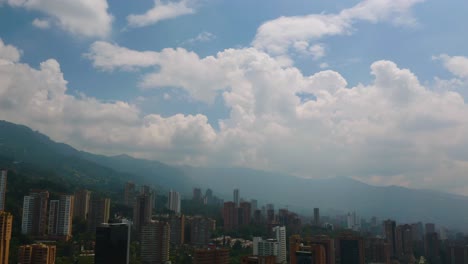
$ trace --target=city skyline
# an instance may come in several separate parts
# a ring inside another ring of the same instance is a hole
[[[221,1],[144,1],[137,3],[111,3],[105,0],[93,2],[79,1],[74,5],[66,4],[61,8],[40,2],[3,0],[0,7],[5,15],[0,17],[0,98],[0,119],[23,124],[79,149],[109,155],[124,154],[176,164],[199,166],[234,166],[276,171],[307,178],[352,177],[371,184],[426,188],[468,195],[468,183],[466,179],[468,108],[465,102],[468,71],[468,55],[463,47],[467,39],[463,25],[468,22],[462,10],[468,9],[468,3],[452,0],[443,2],[418,0],[317,1],[313,3],[303,0],[290,1],[287,5],[278,0],[271,1],[267,10],[250,1],[225,2]]]

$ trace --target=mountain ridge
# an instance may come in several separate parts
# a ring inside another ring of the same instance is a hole
[[[239,188],[244,199],[256,199],[263,203],[275,203],[277,208],[286,207],[310,215],[314,207],[319,207],[323,213],[340,211],[344,213],[354,211],[365,217],[376,216],[383,218],[395,218],[401,221],[410,222],[419,221],[430,222],[468,230],[468,197],[459,195],[429,190],[412,189],[399,186],[375,186],[348,177],[338,177],[326,179],[307,179],[281,173],[241,168],[210,168],[187,166],[171,166],[162,162],[135,158],[125,154],[110,156],[98,155],[78,150],[64,143],[57,143],[47,136],[22,125],[18,125],[0,120],[0,152],[2,156],[9,157],[16,162],[22,161],[49,168],[71,180],[89,182],[93,184],[112,183],[113,188],[123,189],[123,182],[131,180],[139,184],[146,183],[164,189],[173,189],[188,195],[193,187],[210,188],[230,201],[233,188]]]

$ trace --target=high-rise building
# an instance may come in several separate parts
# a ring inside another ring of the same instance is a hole
[[[168,209],[172,211],[177,214],[180,214],[181,212],[181,205],[180,194],[177,192],[171,190],[168,195],[168,206],[167,204]]]
[[[447,249],[447,256],[448,260],[447,263],[452,264],[463,264],[468,263],[468,246],[464,245],[449,245]]]
[[[436,232],[435,229],[435,224],[433,223],[426,223],[425,226],[425,234],[435,233]]]
[[[167,222],[157,221],[152,221],[143,225],[141,231],[141,258],[143,263],[154,264],[162,264],[166,263],[169,259],[170,227]]]
[[[59,205],[59,200],[52,200],[49,202],[49,206],[48,225],[48,234],[51,235],[55,234],[54,235],[58,233],[58,225]]]
[[[250,224],[251,214],[251,204],[248,202],[241,202],[239,208],[241,209],[242,213],[239,213],[239,225],[248,225]]]
[[[435,232],[431,232],[433,233],[426,233],[425,238],[425,256],[429,263],[439,263],[436,261],[440,261],[440,241],[437,233]]]
[[[359,237],[349,234],[343,234],[337,238],[336,263],[339,264],[364,264],[365,262],[363,239]]]
[[[253,255],[258,256],[274,256],[275,258],[275,263],[278,259],[279,247],[279,242],[275,239],[270,239],[264,240],[260,237],[254,237],[253,240]]]
[[[99,225],[108,223],[110,216],[110,198],[103,198],[93,193],[91,196],[88,216],[87,223],[88,227],[88,232],[94,233]]]
[[[273,256],[243,256],[241,260],[241,264],[275,264],[276,258]],[[309,263],[311,263],[310,261]]]
[[[147,195],[150,197],[151,205],[151,209],[155,209],[156,207],[156,191],[151,188],[151,187],[147,185],[144,185],[140,187],[140,195]]]
[[[170,241],[171,245],[174,245],[179,246],[184,244],[185,240],[185,216],[183,215],[170,215],[168,221],[170,228]]]
[[[366,261],[370,263],[391,263],[390,260],[391,257],[390,252],[390,244],[386,243],[387,242],[383,239],[377,238],[368,238],[365,242],[365,251]]]
[[[255,199],[251,199],[250,203],[251,205],[251,216],[254,216],[255,211],[258,209],[258,201]]]
[[[386,242],[390,245],[390,253],[392,257],[395,256],[396,256],[396,222],[392,220],[387,220],[385,221],[384,222],[384,229]]]
[[[95,264],[129,264],[130,250],[130,226],[127,224],[102,224],[96,228],[95,258]]]
[[[0,211],[4,211],[5,209],[6,198],[7,182],[7,170],[0,170]]]
[[[134,227],[138,234],[139,234],[143,225],[150,222],[151,221],[152,211],[152,205],[151,196],[147,194],[142,194],[138,196],[137,196],[133,212],[133,223]]]
[[[56,245],[36,244],[30,245],[24,245],[19,247],[18,256],[18,264],[55,264],[56,252]]]
[[[223,211],[224,229],[227,231],[235,229],[237,229],[238,225],[238,211],[234,202],[225,202],[224,204]]]
[[[413,252],[413,243],[411,225],[405,224],[407,225],[401,225],[397,226],[396,231],[396,252],[397,257],[403,257],[406,255],[411,255]]]
[[[135,200],[136,196],[136,188],[135,184],[131,182],[127,182],[125,185],[124,196],[125,205],[133,207],[134,205]]]
[[[314,208],[314,217],[313,224],[316,226],[320,226],[320,217],[319,208]]]
[[[286,263],[287,254],[286,247],[286,242],[287,244],[286,237],[286,227],[282,226],[277,226],[273,228],[273,231],[275,235],[275,237],[278,242],[278,250],[277,263],[282,263],[280,264]]]
[[[49,191],[39,190],[32,190],[29,196],[25,196],[23,203],[22,226],[22,234],[29,235],[36,237],[43,237],[46,235],[47,225],[47,218],[48,212],[47,207],[49,195]]]
[[[298,235],[294,235],[289,238],[290,258],[290,263],[301,263],[296,258],[296,252],[303,252],[314,251],[311,257],[317,261],[320,259],[321,263],[324,256],[324,264],[335,264],[335,247],[334,240],[328,236],[322,235],[308,237],[302,238]]]
[[[192,196],[193,201],[198,201],[198,202],[202,201],[202,192],[200,188],[193,188],[193,198]]]
[[[208,245],[209,242],[212,234],[216,228],[216,221],[212,219],[200,216],[196,216],[190,219],[190,243],[193,245],[197,245],[201,246],[204,245]]]
[[[239,193],[239,189],[234,189],[233,194],[233,201],[236,207],[240,206],[239,205],[239,201],[240,203],[239,198],[240,200]]]
[[[2,211],[0,211],[0,263],[3,264],[7,264],[9,263],[9,259],[10,243],[12,231],[12,225],[13,217],[10,213]]]
[[[51,238],[67,240],[72,237],[72,216],[74,204],[74,196],[63,194],[59,196],[59,200],[51,200],[49,208],[49,216],[48,233]]]
[[[74,199],[73,218],[78,218],[82,220],[87,220],[87,218],[89,211],[89,207],[91,195],[91,192],[83,189],[84,190],[79,190],[75,192]]]
[[[205,193],[204,202],[204,204],[210,204],[208,205],[214,204],[213,193],[214,192],[210,189],[207,189]]]
[[[196,264],[229,264],[229,249],[219,248],[216,248],[212,249],[196,249],[193,254],[193,263]]]

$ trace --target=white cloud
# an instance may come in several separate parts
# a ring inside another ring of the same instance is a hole
[[[143,14],[132,14],[127,17],[128,25],[132,27],[142,27],[158,23],[158,22],[163,20],[172,19],[181,16],[195,13],[195,9],[189,6],[189,2],[186,0],[182,0],[178,2],[174,2],[170,1],[166,2],[161,2],[161,0],[155,0],[154,7]]]
[[[4,43],[0,37],[0,65],[6,63],[10,63],[19,61],[21,55],[21,51],[19,50],[15,47],[11,45],[8,45],[4,44]]]
[[[276,55],[286,54],[291,47],[297,48],[297,43],[310,43],[328,36],[351,34],[353,30],[353,24],[358,21],[367,21],[373,23],[384,21],[388,21],[398,25],[413,25],[416,23],[414,19],[411,15],[411,7],[425,0],[364,0],[353,7],[343,10],[336,14],[314,14],[303,16],[282,17],[266,22],[259,27],[255,38],[252,44],[258,49],[264,50],[271,54]]]
[[[38,18],[34,19],[32,23],[33,25],[34,26],[41,29],[46,29],[50,27],[50,22],[47,20],[36,19]]]
[[[49,135],[55,140],[67,142],[82,149],[104,153],[118,152],[150,157],[157,157],[156,152],[163,154],[157,158],[164,159],[171,157],[181,160],[199,155],[195,152],[209,152],[209,146],[214,142],[216,135],[205,116],[201,115],[187,115],[177,114],[166,118],[156,114],[143,115],[137,107],[124,101],[105,102],[83,95],[74,96],[67,93],[67,82],[63,77],[59,64],[55,59],[50,59],[41,63],[38,69],[33,68],[29,65],[18,62],[18,51],[13,46],[6,46],[1,42],[0,50],[1,58],[5,57],[3,53],[6,47],[9,55],[6,56],[10,63],[4,64],[0,63],[0,119],[6,120],[27,125]]]
[[[468,57],[460,56],[450,56],[446,54],[442,54],[438,56],[434,56],[433,59],[437,60],[441,60],[445,68],[451,72],[451,73],[460,78],[468,78]]]
[[[377,61],[370,66],[374,80],[371,84],[348,87],[347,81],[337,72],[329,70],[318,72],[310,76],[304,76],[299,69],[283,63],[278,59],[254,48],[228,49],[213,56],[201,58],[195,53],[179,48],[152,52],[154,66],[158,66],[157,71],[143,75],[141,85],[147,88],[174,87],[184,90],[196,100],[210,102],[220,93],[225,106],[230,110],[229,117],[218,121],[220,127],[210,151],[199,156],[208,165],[234,165],[281,171],[304,176],[319,177],[338,175],[359,176],[372,182],[391,183],[422,187],[432,187],[436,185],[447,190],[454,190],[459,187],[440,178],[440,172],[451,166],[451,178],[464,179],[464,169],[468,164],[468,153],[458,150],[468,147],[468,141],[464,139],[468,129],[468,108],[461,95],[450,89],[433,90],[422,85],[414,74],[408,69],[401,69],[392,61]],[[117,52],[111,61],[120,61],[127,55]],[[314,99],[303,100],[299,97],[305,94]],[[114,67],[123,68],[126,64],[116,63]],[[422,178],[433,180],[421,183]],[[141,62],[142,67],[148,64]]]
[[[324,62],[325,63],[320,63],[319,67],[322,69],[324,69],[329,68],[329,64]]]
[[[185,43],[189,44],[193,44],[199,42],[208,42],[213,40],[217,37],[215,35],[209,32],[204,31],[197,35],[196,37],[188,39],[187,41],[184,41],[184,45]]]
[[[157,64],[159,60],[159,53],[151,51],[143,52],[130,50],[130,49],[102,41],[97,41],[92,44],[88,53],[84,54],[84,56],[92,60],[94,67],[109,71],[119,68],[126,70],[135,70],[136,68],[152,66]]]
[[[107,37],[110,33],[113,19],[112,15],[108,13],[108,5],[107,0],[82,0],[78,1],[68,0],[4,0],[10,5],[14,7],[21,7],[30,10],[38,11],[48,15],[53,23],[57,25],[64,30],[76,35],[88,37]],[[37,27],[45,28],[45,20],[36,20],[32,23]]]

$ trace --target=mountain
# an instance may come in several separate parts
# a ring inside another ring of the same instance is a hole
[[[394,218],[403,222],[413,222],[417,221],[432,222],[455,228],[468,229],[468,197],[427,190],[419,190],[393,186],[381,187],[369,185],[349,178],[313,179],[307,179],[276,173],[240,168],[209,168],[181,167],[187,175],[198,181],[198,186],[210,188],[219,192],[232,194],[233,188],[239,188],[241,197],[258,199],[261,203],[270,202],[275,203],[277,207],[288,208],[311,215],[315,206],[321,208],[322,213],[341,211],[344,214],[355,210],[359,215],[367,217],[376,216],[382,218]],[[232,196],[227,196],[228,200],[232,200]]]
[[[163,186],[169,188],[174,185],[180,188],[186,184],[190,184],[190,179],[177,169],[156,161],[140,160],[123,155],[112,157],[97,155],[77,150],[66,144],[55,142],[45,135],[24,126],[0,120],[0,160],[0,165],[9,167],[13,166],[17,167],[21,164],[33,165],[62,177],[74,183],[75,186],[81,186],[92,189],[97,188],[107,190],[121,190],[125,181],[133,181],[139,184],[145,184]],[[192,188],[186,187],[185,190]]]
[[[138,159],[125,155],[111,157],[79,151],[65,144],[55,142],[46,136],[27,127],[0,120],[0,167],[18,167],[29,168],[32,174],[49,184],[54,181],[71,182],[70,186],[80,186],[92,189],[98,189],[104,192],[112,190],[121,190],[125,181],[131,180],[139,184],[148,184],[176,190],[185,194],[190,193],[192,187],[210,188],[218,195],[224,196],[226,200],[231,200],[233,188],[239,188],[241,196],[247,199],[256,198],[261,204],[274,203],[276,208],[285,207],[304,213],[311,214],[314,207],[320,207],[322,214],[339,211],[343,213],[354,211],[363,217],[377,216],[381,218],[393,218],[403,222],[423,221],[468,230],[468,197],[428,190],[418,190],[394,186],[383,187],[373,186],[348,178],[314,179],[306,179],[284,174],[241,168],[203,168],[186,166],[175,167],[156,161]]]

